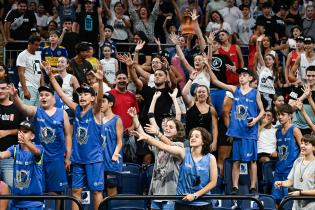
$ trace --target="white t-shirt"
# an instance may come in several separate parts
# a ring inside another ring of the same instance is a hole
[[[271,70],[266,67],[263,67],[261,71],[260,70],[259,79],[258,88],[257,88],[259,92],[270,94],[275,94],[274,81],[273,74]]]
[[[46,27],[48,24],[48,16],[46,15],[38,16],[38,15],[36,12],[35,14],[37,22],[37,25],[41,27]]]
[[[258,149],[258,153],[265,153],[272,154],[275,150],[276,152],[276,131],[277,129],[272,126],[271,127],[270,129],[262,128],[262,130],[260,131],[258,140],[257,145]]]
[[[238,19],[236,22],[236,31],[239,37],[240,41],[241,48],[242,47],[247,47],[249,43],[249,40],[252,34],[252,30],[251,28],[255,26],[256,21],[252,18],[246,20],[242,19]]]
[[[223,23],[221,28],[221,24],[220,24],[213,22],[209,22],[206,28],[206,31],[209,32],[215,32],[215,33],[221,30],[225,30],[230,34],[232,34],[232,30],[229,24],[230,23],[224,22]]]
[[[113,15],[111,19],[108,19],[107,24],[113,26],[114,30],[111,38],[113,39],[120,40],[124,40],[128,39],[128,32],[127,32],[125,24],[123,20],[121,19],[117,19],[113,12]],[[128,16],[124,15],[123,14],[124,19],[129,21],[131,19]]]
[[[25,68],[25,72],[24,77],[25,75],[26,86],[31,86],[35,88],[38,88],[40,85],[40,79],[41,75],[40,70],[40,63],[41,59],[39,56],[31,54],[27,50],[23,50],[18,56],[16,62],[16,66],[26,67]],[[19,82],[19,86],[21,86],[21,85]]]
[[[234,34],[235,31],[236,33],[236,20],[241,19],[243,17],[242,12],[238,9],[240,8],[233,6],[235,7],[230,8],[226,7],[220,10],[219,11],[221,15],[222,15],[225,22],[229,23]]]
[[[114,83],[115,81],[116,65],[115,66],[116,62],[116,59],[114,58],[107,59],[103,58],[105,59],[100,60],[100,62],[102,66],[105,78],[111,83]]]

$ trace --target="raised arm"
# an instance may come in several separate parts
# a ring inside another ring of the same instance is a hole
[[[192,107],[194,104],[194,98],[191,96],[190,91],[192,84],[193,81],[196,77],[198,72],[195,69],[190,75],[190,77],[186,84],[185,85],[182,91],[182,95],[185,102],[188,108],[188,109]]]
[[[262,35],[257,38],[256,49],[258,58],[258,62],[263,68],[265,65],[265,64],[263,56],[261,50],[261,44],[262,40],[264,37],[264,35]]]
[[[218,87],[222,89],[224,89],[233,93],[235,92],[236,88],[236,86],[230,85],[228,85],[218,80],[216,76],[211,69],[209,70],[210,78],[211,82]]]
[[[206,46],[206,43],[201,30],[199,25],[198,18],[200,16],[196,15],[198,14],[197,9],[194,9],[192,14],[191,17],[193,22],[194,20],[195,26],[196,34],[198,38],[199,41],[200,51],[203,52]]]
[[[43,66],[42,66],[46,72],[46,73],[49,77],[50,81],[51,84],[54,89],[60,97],[61,99],[70,109],[75,110],[75,109],[77,105],[75,102],[73,102],[71,98],[67,95],[64,92],[56,80],[51,71],[51,68],[48,62],[42,62]]]
[[[181,110],[179,104],[177,100],[177,96],[178,90],[176,87],[173,91],[173,93],[168,93],[172,99],[175,109],[175,114],[176,112],[175,118],[176,120],[181,121],[181,113],[182,115]]]
[[[20,111],[23,112],[26,116],[31,117],[31,118],[35,116],[37,109],[37,107],[24,104],[18,95],[17,90],[13,85],[9,85],[8,90],[9,93],[13,102]]]
[[[103,73],[102,66],[100,65],[98,65],[96,74],[93,70],[92,72],[96,78],[98,82],[98,90],[96,98],[96,103],[94,103],[93,108],[93,112],[95,116],[99,115],[98,118],[99,122],[101,121],[101,117],[100,110],[102,105],[103,95]]]
[[[169,153],[177,157],[182,160],[184,159],[185,155],[185,149],[181,147],[168,145],[162,142],[163,141],[158,141],[144,132],[132,131],[132,134],[136,136],[138,136],[138,140],[142,140],[149,144],[149,145],[154,146],[159,149]]]
[[[159,127],[156,122],[154,115],[156,102],[159,97],[161,96],[161,92],[160,91],[156,91],[152,98],[152,99],[148,112],[148,116],[150,124],[154,127],[155,130],[159,131],[160,128]]]

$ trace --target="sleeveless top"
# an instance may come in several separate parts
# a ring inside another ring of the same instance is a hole
[[[292,68],[295,63],[296,60],[299,54],[296,50],[293,50],[291,53],[291,57],[290,61],[289,70]]]
[[[178,195],[183,195],[192,194],[198,191],[206,186],[210,181],[210,160],[211,154],[209,153],[203,156],[198,162],[194,161],[191,153],[190,148],[185,148],[185,157],[180,167],[179,178],[176,193]],[[180,201],[175,202],[183,203],[188,205],[197,206],[207,205],[211,202],[203,201],[194,201],[190,202]],[[211,193],[210,191],[204,194],[209,196]],[[200,179],[199,185],[195,180]]]
[[[294,137],[294,132],[293,132],[295,127],[294,125],[290,125],[292,126],[287,130],[285,134],[282,134],[281,129],[280,127],[276,132],[277,144],[277,150],[278,156],[275,169],[275,174],[287,177],[290,171],[293,166],[294,161],[298,158],[300,150],[298,145]]]
[[[187,21],[189,22],[185,22],[181,24],[181,29],[182,35],[186,35],[193,34],[194,36],[195,32],[195,25],[193,21]]]
[[[115,58],[111,58],[107,59],[103,58],[105,59],[100,60],[100,62],[102,66],[105,78],[111,83],[114,83],[115,81],[116,66],[115,63],[116,63],[115,60],[116,60]]]
[[[248,46],[249,50],[248,61],[248,67],[249,69],[253,69],[255,56],[256,50],[256,45],[254,44],[249,44]],[[253,36],[252,34],[251,38]]]
[[[259,112],[258,109],[258,105],[256,101],[257,93],[257,89],[252,89],[244,95],[241,90],[238,86],[234,94],[234,98],[232,107],[231,118],[229,126],[226,135],[238,138],[251,139],[258,140],[258,122],[252,127],[247,127],[248,120],[257,117]]]
[[[13,171],[13,179],[12,194],[17,196],[22,195],[43,195],[43,188],[44,184],[43,175],[43,162],[42,158],[44,151],[43,147],[40,145],[34,145],[39,150],[41,154],[38,161],[31,151],[24,151],[20,145],[13,145],[6,151],[9,151],[14,160]],[[24,200],[26,201],[13,200],[12,203],[14,207],[20,207],[25,208],[38,207],[43,205],[43,201],[32,201]]]
[[[69,74],[67,74],[64,78],[63,76],[63,80],[62,89],[66,95],[67,95],[72,98],[73,91],[73,87],[71,85],[71,79],[73,75]]]
[[[117,162],[112,161],[112,157],[114,153],[117,144],[116,127],[116,123],[120,116],[116,115],[114,117],[105,123],[102,124],[101,133],[102,146],[104,161],[104,171],[115,172],[123,171],[122,170],[123,161],[122,156],[122,149],[120,152],[120,156]]]
[[[301,53],[300,56],[301,56],[300,65],[300,72],[299,70],[298,75],[299,79],[302,79],[305,83],[306,79],[306,69],[308,66],[315,65],[315,58],[314,60],[310,62],[308,61],[305,53]]]
[[[63,159],[66,149],[65,143],[64,122],[64,110],[60,108],[56,108],[55,113],[51,116],[48,115],[45,110],[38,106],[36,113],[34,117],[35,133],[36,133],[35,138],[35,143],[42,145],[45,151],[44,156],[44,161],[50,161],[58,159]]]
[[[197,87],[200,85],[204,85],[209,88],[210,88],[210,80],[206,77],[206,73],[203,71],[201,71],[192,82],[191,89],[190,91],[191,95],[194,95],[195,92]]]
[[[82,164],[87,164],[99,162],[103,162],[103,155],[101,147],[102,144],[101,139],[101,125],[96,123],[93,113],[93,108],[91,107],[82,117],[81,115],[82,107],[79,105],[77,105],[75,111],[74,127],[73,134],[73,140],[71,158],[70,158],[72,162]]]
[[[186,121],[190,123],[187,123],[186,126],[186,134],[188,135],[190,130],[196,127],[202,127],[204,128],[212,134],[212,120],[211,107],[209,107],[208,113],[202,114],[196,105],[195,103],[187,112],[186,115]]]
[[[230,50],[226,51],[221,46],[218,50],[219,54],[223,54],[227,55],[234,64],[237,70],[239,67],[239,60],[236,49],[236,45],[232,44],[229,49]],[[228,70],[226,72],[227,83],[233,85],[238,85],[239,83],[238,76],[239,78],[238,74]]]

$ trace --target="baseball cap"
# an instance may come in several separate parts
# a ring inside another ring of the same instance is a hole
[[[303,43],[305,38],[303,36],[299,36],[294,39],[297,41],[303,41]]]
[[[253,72],[249,69],[245,67],[244,68],[240,68],[236,70],[236,73],[241,74],[242,72],[247,73],[252,76],[253,74]]]
[[[270,2],[265,2],[262,4],[262,8],[271,8],[272,6]]]
[[[30,31],[31,32],[39,32],[39,30],[38,29],[34,27],[35,28],[31,28]]]
[[[33,131],[31,132],[35,133],[35,127],[30,121],[26,120],[24,121],[22,121],[19,126],[19,128],[22,128],[26,130]]]
[[[309,36],[308,36],[304,38],[304,43],[314,43],[313,38]]]
[[[83,83],[80,87],[76,89],[76,92],[79,93],[89,93],[93,96],[97,95],[96,94],[94,89],[87,84],[85,83]]]
[[[52,87],[48,85],[43,85],[45,86],[41,86],[38,88],[38,92],[45,91],[47,91],[53,94],[54,94],[54,91]]]
[[[279,8],[282,9],[287,10],[288,8],[287,4],[282,3],[282,4],[279,5]]]
[[[105,92],[103,95],[103,98],[106,98],[108,102],[112,102],[114,106],[115,101],[115,97],[110,93],[109,92]]]

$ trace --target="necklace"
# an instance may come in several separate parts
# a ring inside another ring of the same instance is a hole
[[[308,167],[314,160],[314,158],[306,165],[303,171],[303,173],[301,169],[303,164],[304,158],[303,159],[300,166],[300,182],[303,182],[304,181],[303,178],[304,173]]]

